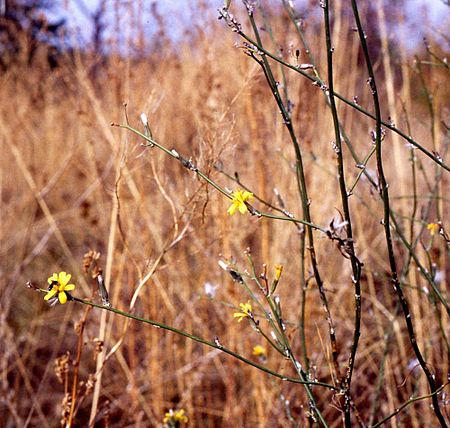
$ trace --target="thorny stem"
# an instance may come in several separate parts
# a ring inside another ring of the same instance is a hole
[[[375,396],[369,418],[369,425],[371,425],[379,408],[379,399],[382,389],[382,385],[385,372],[385,366],[392,336],[394,331],[394,320],[397,316],[400,310],[400,305],[397,303],[389,330],[385,332],[385,346],[379,372]],[[410,242],[414,242],[414,223],[419,220],[416,220],[418,202],[416,172],[416,159],[413,146],[410,149],[410,156],[412,183],[412,192],[413,190],[412,200],[413,200],[410,217],[409,238]],[[400,277],[401,284],[406,278],[410,269],[413,258],[413,248],[415,244],[412,244],[410,250],[408,251]],[[405,118],[407,128],[409,133],[411,133],[409,119],[404,104],[402,104],[403,111]],[[446,342],[445,333],[443,337]],[[437,305],[434,303],[435,309]]]
[[[265,55],[261,55],[262,59],[258,59],[253,53],[250,55],[261,67],[274,97],[280,110],[284,123],[289,133],[294,148],[296,159],[296,173],[299,193],[302,203],[303,215],[307,224],[311,223],[310,207],[310,201],[308,195],[302,155],[299,143],[296,136],[291,118],[280,96],[277,83],[274,77],[269,63]],[[340,379],[340,374],[339,365],[337,360],[338,354],[334,323],[332,319],[322,279],[318,268],[318,264],[315,251],[314,240],[312,228],[307,225],[306,230],[308,238],[310,258],[314,276],[325,312],[329,328],[329,333],[331,345],[332,358],[337,378]],[[263,45],[252,13],[249,9],[248,15],[259,46]]]
[[[72,297],[73,301],[96,308],[108,311],[134,320],[154,326],[154,327],[173,332],[179,335],[212,348],[217,349],[247,364],[273,376],[289,382],[308,385],[320,386],[334,390],[338,390],[338,388],[333,385],[322,382],[305,381],[295,378],[288,377],[267,368],[246,358],[239,354],[217,343],[212,342],[186,332],[159,322],[151,320],[128,313],[112,307],[105,306],[86,300],[75,297]]]
[[[327,53],[328,82],[329,98],[334,127],[335,137],[335,149],[337,156],[337,160],[338,178],[342,204],[347,236],[344,250],[346,257],[350,258],[352,269],[352,281],[354,285],[355,301],[355,312],[353,337],[346,376],[343,381],[344,395],[344,408],[345,426],[351,427],[351,382],[359,340],[361,332],[361,286],[360,281],[362,264],[355,255],[353,238],[352,225],[347,191],[344,172],[344,162],[343,158],[340,128],[334,93],[333,70],[333,51],[330,28],[329,2],[326,0],[323,3]]]
[[[399,282],[390,226],[390,206],[388,186],[384,173],[382,156],[381,133],[381,112],[376,83],[371,61],[366,41],[366,36],[363,30],[359,15],[358,8],[356,0],[351,0],[352,8],[356,24],[361,45],[363,51],[369,78],[369,83],[372,93],[376,119],[376,154],[377,166],[380,183],[380,190],[384,205],[384,218],[383,222],[390,266],[393,286],[398,296],[402,308],[408,331],[411,345],[418,361],[427,378],[432,394],[439,390],[436,384],[435,377],[430,371],[418,347],[408,303],[403,293],[401,286]],[[434,412],[441,426],[448,427],[440,410],[437,394],[433,394],[432,399]]]

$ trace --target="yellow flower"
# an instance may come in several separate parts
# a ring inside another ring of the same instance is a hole
[[[259,345],[257,345],[253,347],[253,352],[251,353],[255,356],[260,357],[265,357],[266,355],[266,350],[263,346]]]
[[[233,215],[238,209],[241,214],[245,214],[248,210],[246,203],[246,201],[249,201],[252,197],[253,199],[253,194],[251,192],[239,190],[237,190],[232,193],[232,205],[229,207],[227,212],[231,215]]]
[[[251,316],[252,308],[250,302],[246,302],[248,303],[240,303],[239,305],[241,309],[241,312],[235,312],[233,315],[234,318],[238,318],[238,322],[241,322],[243,318],[249,317]]]
[[[280,278],[283,270],[283,265],[279,264],[275,266],[275,280],[278,281],[279,281]]]
[[[169,412],[165,413],[165,416],[163,420],[163,423],[168,424],[171,426],[177,426],[180,422],[184,423],[188,423],[188,418],[185,414],[185,410],[184,409],[176,410],[170,409]]]
[[[48,282],[50,285],[48,292],[43,299],[48,300],[58,294],[58,299],[61,304],[65,304],[68,299],[66,291],[70,291],[75,289],[75,284],[68,284],[71,278],[71,275],[64,272],[60,272],[59,274],[55,273],[49,278],[48,277]]]
[[[431,223],[427,225],[427,229],[430,231],[431,236],[434,236],[440,229],[440,225],[437,223]]]

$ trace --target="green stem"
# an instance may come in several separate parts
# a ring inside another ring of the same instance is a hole
[[[398,414],[406,407],[415,402],[427,399],[436,397],[448,384],[448,383],[442,385],[434,391],[432,393],[425,395],[417,397],[414,397],[410,399],[405,402],[400,406],[392,413],[373,425],[372,426],[371,428],[376,428],[381,426],[385,424],[388,420],[392,418]]]
[[[384,207],[384,226],[385,236],[392,279],[392,284],[400,302],[407,327],[411,345],[422,369],[427,379],[429,385],[432,392],[436,392],[438,388],[436,384],[435,376],[431,373],[425,360],[418,346],[412,321],[408,303],[403,293],[398,277],[396,261],[394,252],[390,224],[390,217],[391,211],[390,206],[388,185],[384,173],[382,154],[381,112],[375,76],[366,41],[366,36],[363,30],[359,14],[356,0],[351,0],[353,14],[355,19],[359,37],[364,56],[369,77],[369,82],[372,93],[376,117],[376,154],[377,166],[380,183],[380,189]],[[434,412],[441,426],[448,427],[440,410],[439,401],[436,394],[432,394],[432,399]]]
[[[239,354],[225,347],[220,344],[209,341],[202,338],[162,323],[141,317],[122,311],[112,307],[108,307],[75,297],[72,297],[72,300],[82,304],[87,305],[114,313],[140,322],[145,323],[164,330],[170,331],[194,341],[221,351],[247,364],[273,376],[289,382],[300,384],[320,386],[334,390],[339,390],[335,386],[322,382],[314,382],[306,381],[295,378],[288,377],[267,368],[246,358]]]
[[[237,33],[258,51],[266,56],[292,70],[300,74],[309,80],[315,83],[320,87],[322,87],[322,82],[319,78],[312,76],[297,66],[290,64],[264,48],[261,44],[251,38],[242,31],[239,25],[232,23],[228,25],[233,26],[233,30]],[[391,123],[384,121],[380,119],[380,123],[387,128],[399,135],[409,143],[414,146],[439,165],[446,170],[450,172],[450,166],[446,165],[440,157],[435,155],[418,143],[411,137]],[[358,104],[349,100],[338,93],[334,93],[335,97],[358,111],[376,121],[376,116],[365,109]],[[227,19],[226,12],[220,10],[220,17]]]
[[[315,61],[302,30],[295,19],[292,11],[289,5],[286,5],[286,1],[282,0],[290,18],[294,24],[300,39],[308,55],[310,61],[314,68],[315,73],[318,83],[319,81],[322,88],[325,84],[318,73],[315,65]],[[437,295],[439,300],[444,306],[448,314],[450,314],[448,303],[441,294],[435,282],[432,277],[422,265],[418,257],[414,253],[412,256],[419,269],[420,273],[424,276]],[[341,125],[340,128],[340,132],[351,154],[357,165],[365,164],[376,150],[376,147],[370,152],[365,161],[361,162],[353,148],[348,137],[346,136],[345,131]],[[415,245],[409,243],[398,224],[396,224],[396,233],[408,251],[408,253],[412,253]],[[378,185],[367,171],[365,168],[358,174],[357,180],[349,192],[351,194],[362,173],[373,187],[378,189]],[[429,182],[425,171],[420,160],[416,160],[422,172],[428,188],[430,192],[434,194],[436,193]],[[391,221],[396,222],[395,213],[392,209],[390,215]],[[326,103],[330,108],[330,102],[328,97],[326,97]],[[408,133],[411,134],[411,130],[407,120]],[[382,124],[390,128],[387,124],[381,121]],[[334,96],[339,96],[335,92]],[[429,196],[432,200],[434,196]],[[439,198],[437,194],[435,198]]]
[[[181,162],[183,166],[192,171],[193,171],[200,177],[226,197],[232,200],[233,196],[228,191],[209,178],[206,174],[196,167],[191,160],[186,159],[174,150],[170,150],[149,137],[128,125],[115,125],[115,126],[131,131],[148,142],[148,146],[150,147],[154,146],[158,148],[168,155]],[[313,229],[317,230],[323,233],[327,233],[326,229],[309,221],[297,219],[292,216],[285,213],[284,216],[280,216],[265,212],[260,211],[254,208],[249,205],[249,210],[251,214],[260,217],[296,223],[306,225]]]
[[[303,215],[307,223],[311,223],[310,202],[308,195],[302,155],[301,149],[295,133],[293,124],[289,113],[280,96],[277,83],[274,77],[269,63],[265,55],[261,55],[261,59],[258,59],[253,52],[250,56],[260,65],[283,118],[283,122],[288,131],[295,152],[296,160],[296,174],[298,190],[302,205]],[[337,359],[337,342],[335,332],[336,330],[332,318],[323,282],[319,271],[317,258],[315,250],[313,232],[312,228],[307,225],[306,230],[309,245],[308,247],[313,273],[319,292],[323,307],[325,311],[329,329],[329,333],[332,350],[332,358],[337,377],[339,378],[339,365]],[[262,46],[262,43],[257,26],[252,13],[249,13],[250,22],[258,44]]]

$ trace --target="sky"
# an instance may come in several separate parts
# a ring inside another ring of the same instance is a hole
[[[418,30],[429,32],[435,27],[444,31],[450,27],[450,8],[441,0],[407,0],[408,10],[408,17],[410,21],[410,32],[412,36],[421,40],[423,36]],[[70,29],[76,33],[80,44],[88,42],[92,37],[92,22],[87,15],[92,14],[98,7],[101,0],[60,0],[60,4],[64,4],[65,8],[60,8],[52,14],[55,18],[63,17],[67,19],[67,23]],[[197,3],[191,0],[156,0],[159,12],[164,15],[166,21],[175,20],[171,23],[170,34],[175,40],[183,34],[182,28],[187,19],[182,19],[183,15],[187,18],[194,12],[192,5]],[[140,3],[144,5],[144,9],[148,12],[154,0],[106,0],[106,7],[109,12],[107,19],[114,23],[113,11],[115,4],[120,3],[123,7],[131,1],[136,5]],[[223,0],[202,0],[211,10],[216,17],[215,11],[223,5]],[[427,15],[427,21],[431,22],[431,28],[424,28],[423,23],[425,10]],[[241,0],[234,0],[235,5],[240,7]],[[294,4],[300,4],[303,0],[294,0]],[[151,32],[151,27],[145,30]]]

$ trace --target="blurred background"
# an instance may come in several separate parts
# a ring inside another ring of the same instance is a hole
[[[276,204],[274,188],[278,189],[289,211],[301,219],[301,206],[295,182],[294,153],[275,104],[259,67],[239,49],[242,40],[217,18],[222,1],[0,0],[0,201],[0,425],[6,427],[66,427],[74,384],[77,390],[73,426],[160,427],[167,410],[184,408],[191,426],[282,427],[308,424],[308,401],[302,387],[277,380],[218,352],[169,333],[73,303],[49,307],[39,294],[25,287],[28,280],[43,288],[54,271],[71,272],[77,296],[98,301],[95,281],[83,267],[83,258],[90,249],[99,253],[98,266],[103,270],[113,306],[212,339],[217,336],[224,345],[252,359],[252,348],[265,342],[246,322],[238,323],[231,317],[238,303],[247,301],[247,295],[218,264],[219,260],[233,261],[242,271],[249,268],[244,251],[249,247],[258,272],[265,263],[271,276],[277,263],[285,266],[278,290],[294,348],[302,356],[298,325],[301,303],[298,231],[293,225],[226,213],[230,202],[160,151],[143,147],[137,136],[109,124],[127,122],[142,131],[140,113],[146,113],[155,140],[189,158],[224,187],[235,190],[234,174],[259,197]],[[449,58],[449,6],[447,1],[389,1],[359,2],[380,89],[384,117],[445,159],[448,142],[448,69],[431,56],[427,46],[440,58]],[[428,394],[427,382],[417,367],[390,282],[381,220],[383,209],[378,196],[345,151],[348,185],[355,184],[351,202],[357,252],[365,267],[363,278],[363,329],[353,385],[355,406],[367,424],[389,414],[412,395]],[[407,232],[416,226],[421,259],[444,288],[450,269],[445,241],[427,232],[426,224],[443,221],[448,204],[448,173],[436,172],[435,163],[418,151],[413,151],[396,134],[386,133],[385,163],[394,208]],[[304,155],[314,223],[326,226],[339,216],[340,199],[336,178],[332,120],[321,91],[296,73],[286,73],[286,83],[293,106],[293,118]],[[448,370],[448,318],[428,293],[427,283],[413,266],[403,277],[420,345],[439,382],[445,381]],[[348,2],[332,2],[336,91],[371,109],[366,73]],[[336,326],[342,368],[346,363],[353,332],[354,299],[350,267],[330,240],[317,234],[317,254]],[[278,51],[289,62],[311,62],[281,2],[263,1],[255,16],[271,51]],[[319,380],[331,383],[328,328],[314,282],[307,289],[305,326],[310,365]],[[292,2],[321,76],[326,77],[326,58],[322,12],[317,1]],[[340,119],[360,159],[370,152],[373,121],[339,103]],[[428,401],[419,401],[405,410],[385,426],[434,426],[433,414]],[[331,426],[341,426],[341,415],[328,390],[317,391],[318,404]],[[288,362],[267,348],[266,365],[287,376],[295,374]],[[241,1],[233,1],[231,10],[249,34],[251,30]],[[394,244],[401,270],[409,255],[397,239]],[[366,168],[376,178],[374,158]],[[417,156],[415,173],[411,169],[411,156]],[[269,38],[268,23],[276,43]]]

